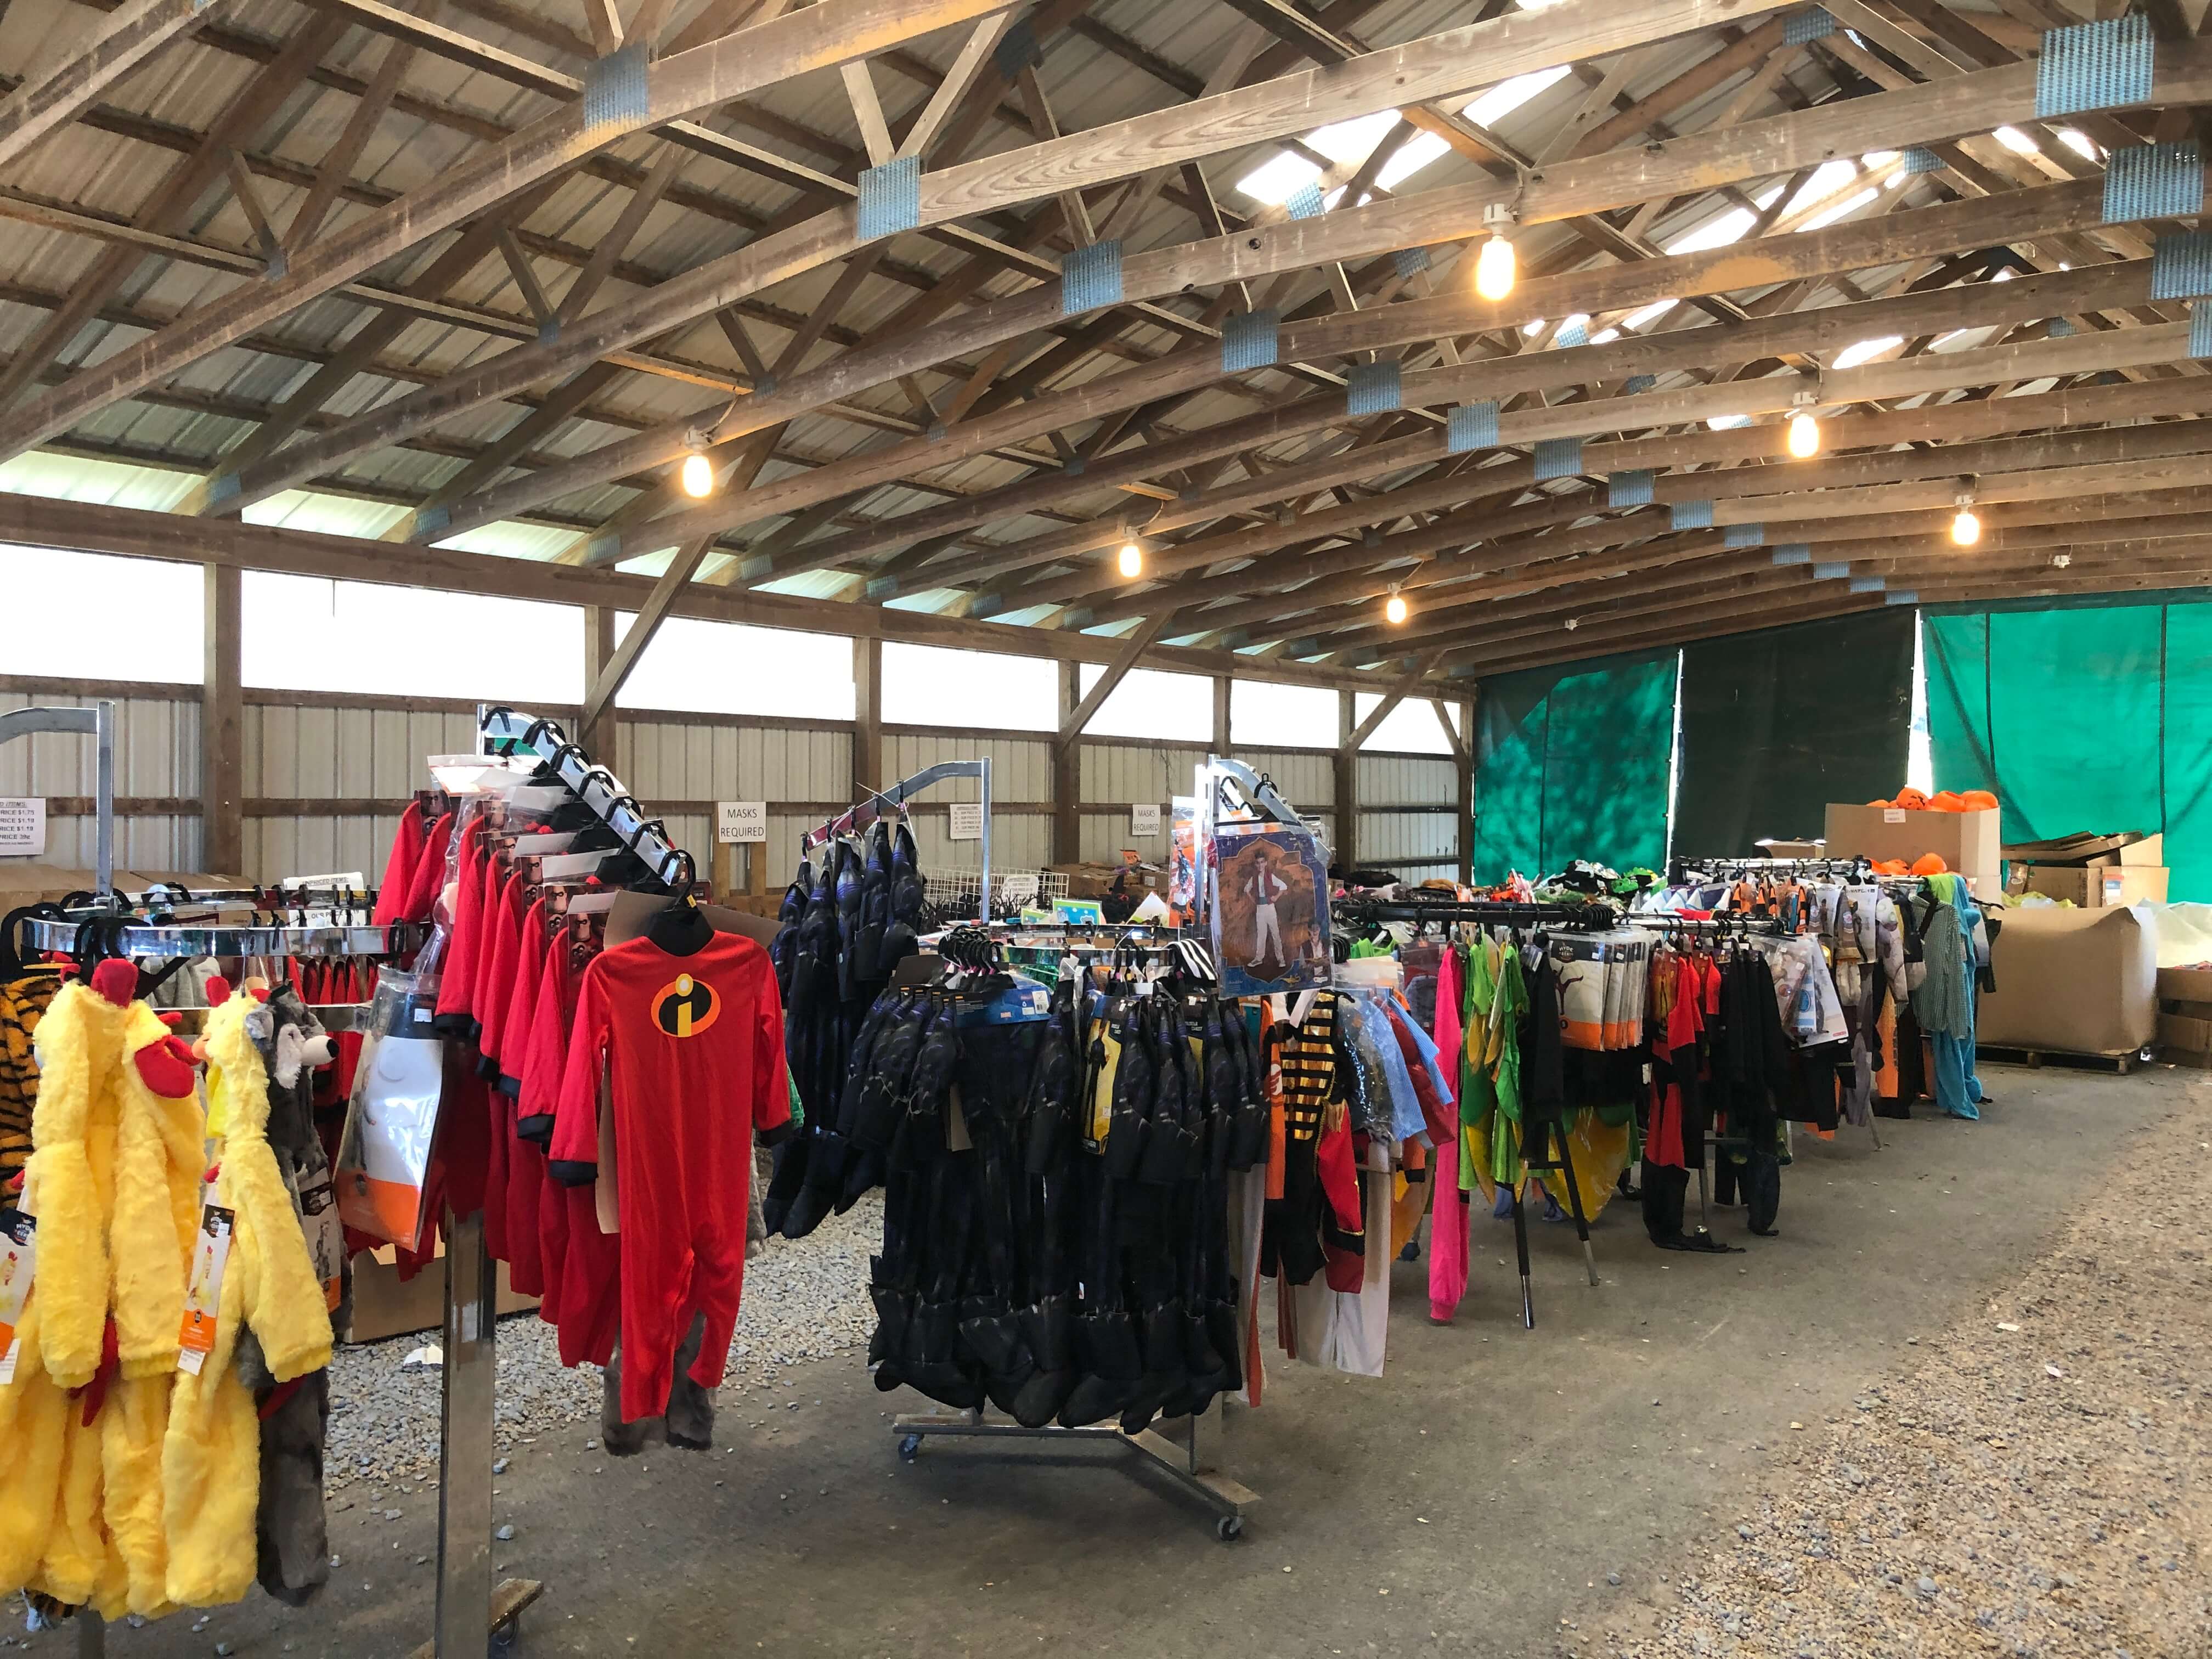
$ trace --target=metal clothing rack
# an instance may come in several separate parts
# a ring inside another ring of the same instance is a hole
[[[977,759],[939,763],[879,790],[860,785],[868,799],[801,835],[801,854],[808,853],[839,836],[865,830],[886,816],[889,810],[902,808],[908,800],[939,783],[957,778],[973,777],[978,780],[981,808],[979,908],[981,920],[988,921],[991,888],[991,757],[987,755]]]
[[[88,708],[35,706],[0,714],[0,746],[15,738],[41,732],[76,732],[93,736],[95,741],[95,811],[96,816],[95,896],[104,901],[112,892],[113,867],[115,702],[101,698]]]

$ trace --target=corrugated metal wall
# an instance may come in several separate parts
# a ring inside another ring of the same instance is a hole
[[[1363,754],[1359,758],[1358,784],[1360,813],[1358,855],[1361,864],[1387,868],[1407,881],[1456,878],[1461,832],[1457,819],[1458,785],[1456,765],[1450,758],[1395,754]]]
[[[246,871],[252,879],[359,870],[374,881],[380,873],[392,817],[407,793],[426,782],[424,757],[471,748],[474,704],[248,691],[243,720]],[[854,739],[849,726],[653,713],[620,717],[611,769],[666,822],[673,839],[704,854],[712,848],[711,803],[720,799],[769,802],[769,879],[781,882],[799,832],[848,799]],[[199,869],[199,715],[198,687],[133,687],[119,702],[117,793],[126,807],[118,826],[118,867],[155,872]],[[894,779],[939,762],[989,753],[994,760],[994,865],[1001,871],[1037,870],[1051,860],[1053,784],[1050,743],[1039,736],[886,727],[884,763]],[[1362,857],[1418,879],[1455,870],[1455,769],[1448,758],[1368,754],[1360,759]],[[1168,836],[1133,838],[1127,809],[1188,793],[1205,748],[1092,738],[1081,745],[1080,857],[1109,862],[1126,847],[1164,862]],[[42,794],[64,808],[51,817],[47,861],[68,866],[91,862],[91,818],[75,802],[92,793],[91,746],[85,739],[45,735],[0,750],[0,795]],[[1326,750],[1257,750],[1241,756],[1334,836],[1333,756]],[[916,837],[926,869],[950,872],[976,867],[977,843],[950,842],[945,802],[975,798],[965,781],[933,796],[917,811]],[[83,681],[0,680],[0,709],[39,703],[82,704],[106,689]],[[537,711],[574,724],[573,709]]]
[[[191,872],[199,867],[199,689],[143,686],[118,699],[114,787],[119,804],[170,809],[118,812],[113,854],[118,870],[150,872]],[[95,821],[88,805],[95,791],[95,748],[90,737],[43,732],[0,747],[0,797],[40,796],[49,800],[47,851],[41,861],[63,867],[90,868],[95,861]],[[0,713],[30,706],[86,707],[101,691],[112,697],[118,688],[95,688],[76,683],[15,680],[0,690]],[[83,811],[74,810],[78,797],[87,804]]]

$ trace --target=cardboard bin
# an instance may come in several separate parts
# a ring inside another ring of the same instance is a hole
[[[2149,911],[2131,908],[2069,909],[2045,908],[2008,910],[1992,948],[1992,969],[1997,990],[1981,996],[1977,1012],[1977,1041],[1987,1047],[2112,1056],[2130,1055],[2158,1037],[2156,924]]]
[[[2167,899],[2169,871],[2164,866],[2112,866],[2072,867],[2015,864],[2011,866],[2006,890],[2015,896],[2027,892],[2041,893],[2084,908],[2109,908],[2143,902],[2164,902]]]
[[[1972,876],[1997,877],[2002,856],[1999,811],[1993,809],[1962,812],[1888,808],[1832,802],[1826,808],[1825,843],[1827,857],[1914,860],[1924,854],[1940,854],[1952,872]]]

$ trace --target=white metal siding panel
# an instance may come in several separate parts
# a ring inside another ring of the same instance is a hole
[[[1437,759],[1384,754],[1359,757],[1358,795],[1363,808],[1407,805],[1450,805],[1459,798],[1456,765],[1449,757]]]
[[[1257,750],[1237,752],[1234,757],[1271,776],[1279,792],[1303,813],[1317,813],[1334,805],[1334,756],[1327,751]]]
[[[883,784],[908,777],[929,766],[989,756],[993,763],[993,793],[996,801],[1046,803],[1052,798],[1051,751],[1049,744],[1036,740],[995,737],[982,738],[894,729],[886,732],[884,744],[887,778],[872,781]],[[978,799],[976,781],[959,778],[939,787],[921,799],[927,802]]]
[[[118,797],[195,798],[199,793],[199,711],[196,699],[144,694],[117,697],[114,789]],[[14,796],[92,796],[96,791],[95,748],[91,738],[72,733],[40,733],[0,746],[0,794]],[[141,814],[122,817],[116,825],[114,855],[117,869],[191,872],[198,867],[200,838],[195,814]],[[96,818],[88,814],[49,815],[47,850],[40,861],[61,866],[91,868],[96,855]],[[88,707],[98,699],[92,695],[0,693],[0,712],[27,707]]]

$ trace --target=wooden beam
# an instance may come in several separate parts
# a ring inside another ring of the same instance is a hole
[[[1472,884],[1475,775],[1474,757],[1480,693],[1466,697],[1458,706],[1462,711],[1463,737],[1455,741],[1455,755],[1458,788],[1456,823],[1457,878],[1462,884]]]
[[[1058,738],[1065,744],[1080,736],[1085,726],[1164,630],[1167,618],[1161,617],[1145,623],[1119,643],[1120,650],[1081,700],[1061,722]]]
[[[1386,720],[1408,696],[1416,695],[1435,666],[1441,652],[1431,651],[1419,658],[1414,667],[1392,685],[1366,717],[1355,726],[1349,738],[1349,745],[1355,752],[1363,746]]]
[[[204,675],[201,698],[201,869],[226,876],[244,873],[243,818],[244,774],[242,673],[242,572],[234,566],[209,564],[204,567]]]
[[[1348,690],[1339,692],[1339,739],[1333,758],[1334,848],[1334,865],[1346,874],[1357,866],[1360,837],[1358,779],[1358,724],[1356,719],[1356,693]]]
[[[109,15],[89,46],[21,85],[0,103],[0,169],[15,161],[51,133],[88,111],[108,91],[168,45],[188,37],[221,9],[220,0],[210,0],[204,9],[187,0],[133,0]]]
[[[584,104],[570,104],[442,171],[434,181],[304,251],[283,279],[236,289],[198,308],[160,335],[128,345],[60,387],[0,420],[0,456],[12,456],[66,429],[90,412],[168,377],[186,364],[237,340],[447,228],[483,213],[500,201],[634,132],[707,112],[721,103],[807,72],[866,56],[940,27],[1005,9],[1010,0],[823,0],[820,3],[659,60],[648,68],[643,107],[635,115],[589,128]]]
[[[617,608],[611,605],[593,605],[584,607],[585,658],[583,684],[588,688],[600,683],[617,654]],[[597,720],[579,722],[575,740],[599,763],[618,772],[621,765],[615,751],[618,727],[611,706],[603,707]]]
[[[595,243],[591,258],[564,294],[557,316],[564,327],[581,317],[621,256],[631,244],[647,217],[675,181],[687,157],[687,152],[672,144],[665,144],[610,231]]]
[[[1016,206],[1146,170],[1421,96],[1439,96],[1554,61],[1563,42],[1580,52],[1613,50],[1685,32],[1766,0],[1564,0],[1534,26],[1510,18],[1451,31],[1340,64],[1042,143],[923,174],[919,228]],[[842,206],[696,267],[631,302],[605,308],[589,330],[578,330],[553,346],[525,346],[386,404],[320,443],[298,447],[299,463],[313,468],[331,453],[376,447],[554,374],[566,363],[659,336],[679,325],[858,248],[856,222]],[[0,454],[33,417],[29,410],[12,421],[0,417]],[[1187,333],[1193,326],[1179,312],[1158,307],[1144,313]],[[1298,240],[1333,216],[1278,229]],[[788,21],[823,15],[840,3],[830,0]],[[984,9],[988,0],[939,0]],[[684,61],[664,59],[656,73]]]
[[[853,670],[855,696],[855,712],[851,770],[851,800],[860,801],[866,788],[886,785],[889,776],[884,758],[882,701],[883,642],[879,638],[855,638],[853,641]]]
[[[1012,21],[1012,13],[1000,11],[977,22],[924,107],[915,117],[895,152],[900,158],[927,155],[937,135],[958,103],[975,84],[976,77],[991,62],[991,53]]]
[[[1060,736],[1070,729],[1081,700],[1079,664],[1066,660],[1058,666],[1056,710],[1059,725],[1051,742],[1054,775],[1052,847],[1054,861],[1059,864],[1079,860],[1082,793],[1079,736]]]
[[[842,64],[841,72],[871,167],[880,167],[893,158],[895,150],[881,103],[865,60]]]
[[[674,603],[710,550],[708,543],[700,539],[678,550],[659,578],[631,627],[586,692],[582,723],[586,727],[596,726],[611,708],[615,697],[672,610]]]
[[[340,192],[351,179],[352,168],[398,91],[416,50],[406,41],[392,42],[337,141],[318,165],[314,183],[295,211],[282,239],[288,250],[301,249],[315,239]]]
[[[234,149],[226,160],[234,196],[249,222],[264,261],[270,275],[280,274],[284,263],[283,247],[243,157]]]

